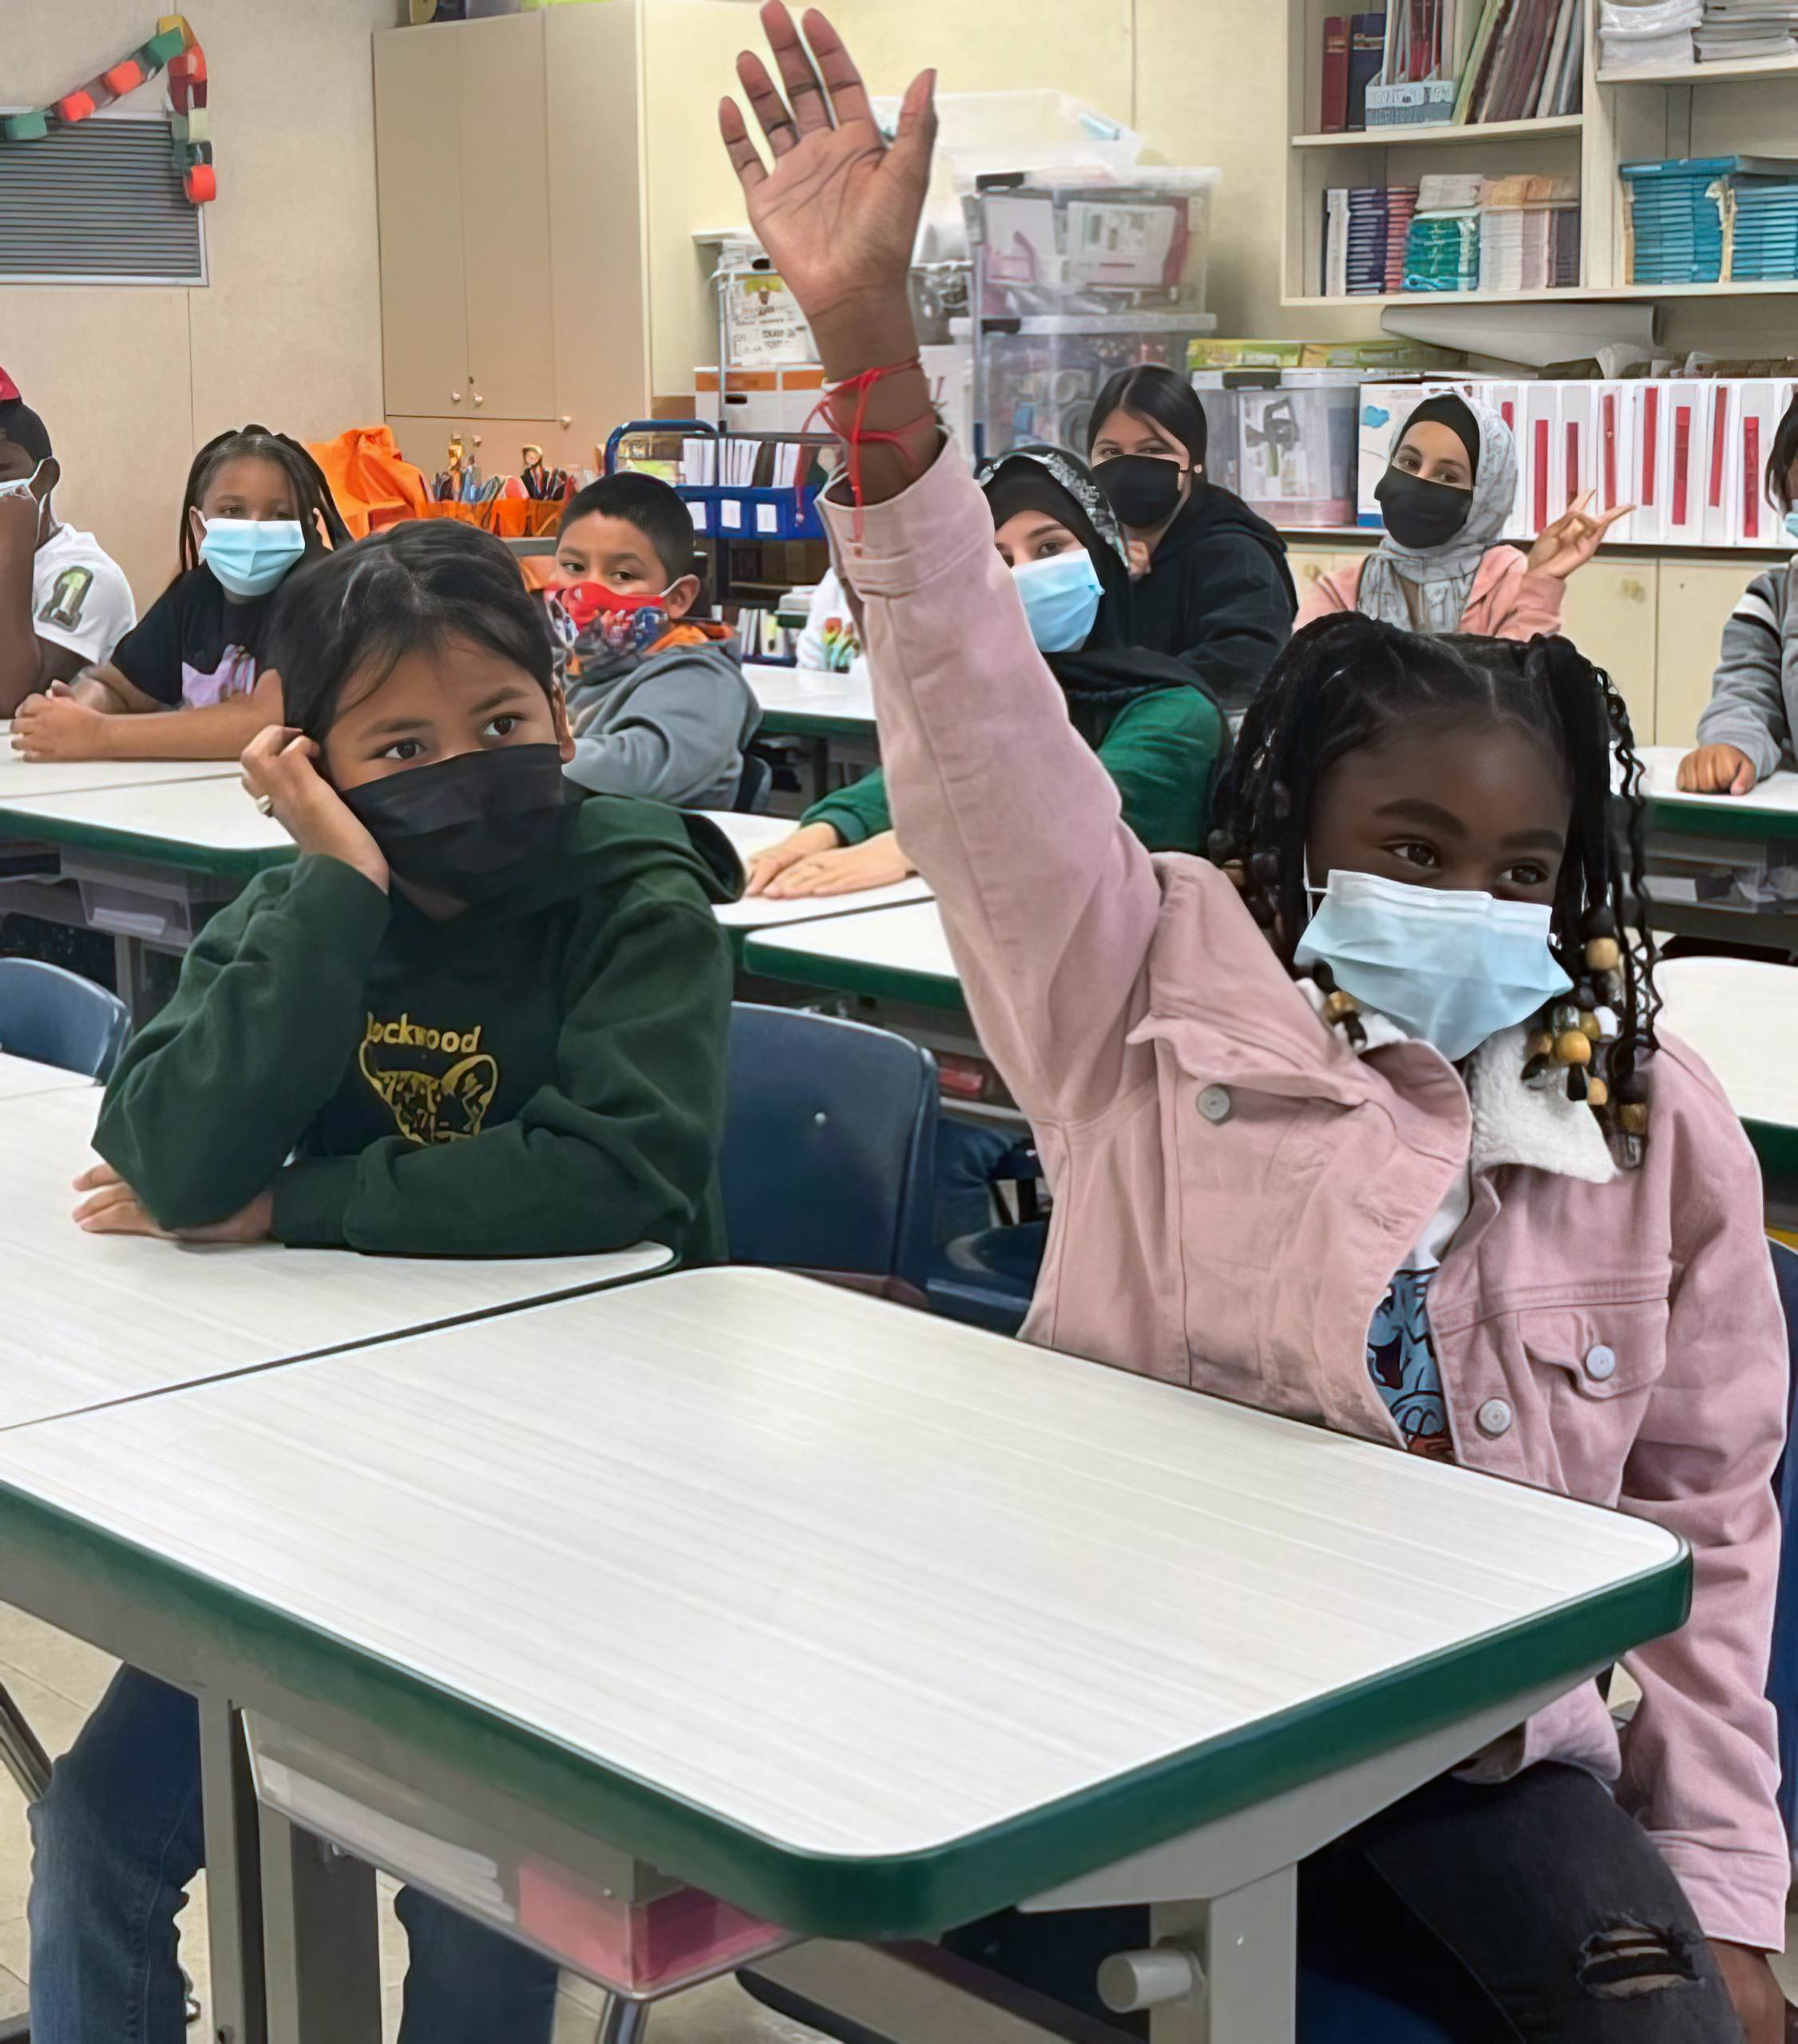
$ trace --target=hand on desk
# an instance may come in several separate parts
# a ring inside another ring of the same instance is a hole
[[[97,759],[106,757],[107,716],[81,700],[71,683],[57,680],[46,691],[26,696],[13,714],[12,747],[28,760],[38,762]]]
[[[102,1163],[90,1167],[74,1181],[75,1190],[86,1195],[75,1208],[73,1218],[85,1232],[127,1234],[195,1242],[247,1242],[267,1239],[272,1222],[272,1189],[263,1193],[229,1219],[201,1228],[172,1230],[163,1228],[146,1210],[136,1192],[111,1166]]]
[[[841,847],[843,841],[836,828],[827,822],[802,826],[785,839],[751,856],[746,862],[746,897],[753,897],[779,892],[775,883],[799,863]]]
[[[858,845],[818,852],[790,865],[761,890],[770,899],[796,899],[834,896],[895,885],[910,877],[915,869],[905,854],[895,835],[891,830],[877,834]]]
[[[1752,763],[1739,749],[1727,743],[1700,747],[1683,758],[1677,770],[1677,786],[1682,791],[1745,794],[1753,789],[1758,778]]]

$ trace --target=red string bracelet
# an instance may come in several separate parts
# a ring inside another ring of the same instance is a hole
[[[849,478],[855,513],[855,536],[858,543],[861,537],[864,499],[861,480],[861,450],[867,444],[887,444],[903,447],[908,437],[923,426],[939,423],[934,406],[895,430],[869,429],[865,424],[866,410],[874,385],[888,378],[922,368],[917,357],[901,362],[871,369],[825,386],[824,394],[807,419],[806,427],[821,414],[847,448]],[[857,394],[853,423],[846,430],[832,414],[832,407],[843,394],[852,391]]]

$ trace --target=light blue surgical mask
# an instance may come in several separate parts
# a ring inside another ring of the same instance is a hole
[[[1341,988],[1457,1062],[1499,1031],[1523,1021],[1572,984],[1550,950],[1550,909],[1543,904],[1502,901],[1485,892],[1439,889],[1336,868],[1294,952],[1300,966],[1324,962]]]
[[[1083,548],[1075,548],[1049,558],[1020,564],[1012,572],[1036,645],[1045,653],[1072,651],[1083,646],[1093,627],[1103,588],[1091,560]]]
[[[1784,523],[1786,532],[1795,541],[1798,541],[1798,508],[1795,508],[1784,514]]]
[[[259,598],[273,591],[305,552],[304,530],[299,521],[216,518],[204,520],[205,531],[199,553],[227,593],[242,600]]]

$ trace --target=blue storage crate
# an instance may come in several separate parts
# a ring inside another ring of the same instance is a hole
[[[802,496],[791,485],[778,486],[679,486],[679,494],[689,504],[697,532],[707,537],[727,540],[792,540],[824,538],[824,529],[817,507],[818,486],[806,489]]]

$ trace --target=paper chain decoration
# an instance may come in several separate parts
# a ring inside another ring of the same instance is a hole
[[[196,206],[211,201],[217,195],[207,104],[207,68],[203,53],[184,16],[160,17],[156,33],[149,41],[95,77],[42,109],[0,117],[0,140],[14,144],[42,139],[52,129],[78,124],[166,69],[172,108],[173,168],[182,176],[185,196]]]

